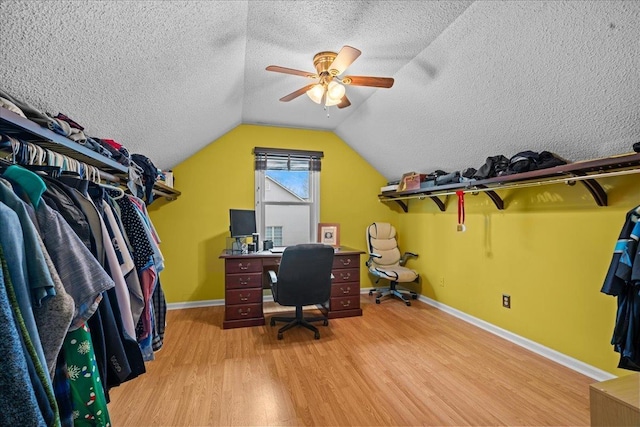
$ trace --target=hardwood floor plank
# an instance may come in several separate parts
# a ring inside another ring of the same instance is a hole
[[[328,327],[319,326],[321,339],[315,340],[311,331],[297,327],[284,333],[284,340],[277,340],[276,333],[281,325],[221,330],[224,306],[168,311],[165,346],[147,366],[147,374],[111,390],[110,416],[114,426],[251,426],[262,425],[303,426],[419,425],[430,426],[493,425],[572,426],[589,425],[589,385],[593,380],[418,301],[408,308],[399,301],[384,301],[381,305],[373,304],[374,298],[362,295],[363,317],[331,319]],[[265,310],[282,312],[282,308],[265,304]]]

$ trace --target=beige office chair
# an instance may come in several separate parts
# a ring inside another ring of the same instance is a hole
[[[389,287],[383,288],[378,288],[370,290],[369,295],[373,295],[374,291],[378,293],[375,301],[379,305],[381,297],[388,296],[394,296],[400,298],[407,306],[411,305],[409,296],[413,299],[417,299],[417,293],[412,291],[398,289],[398,283],[418,282],[419,275],[416,271],[405,267],[404,266],[409,257],[417,257],[418,255],[410,252],[406,252],[401,256],[400,251],[397,244],[395,227],[388,223],[376,222],[367,227],[367,242],[369,253],[369,259],[366,263],[370,273],[377,278],[376,283],[381,279],[389,280]]]

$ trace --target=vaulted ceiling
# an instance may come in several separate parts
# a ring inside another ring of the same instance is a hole
[[[503,154],[508,157],[521,150],[552,151],[573,162],[631,151],[632,143],[640,141],[640,1],[128,1],[1,1],[0,6],[0,88],[44,111],[54,114],[62,112],[84,126],[90,136],[115,139],[133,151],[147,155],[161,168],[171,168],[241,123],[332,130],[389,180],[409,171],[457,170],[481,165],[488,156]],[[269,64],[313,72],[313,54],[324,50],[338,51],[345,44],[363,51],[345,74],[394,77],[395,83],[391,90],[347,86],[350,108],[329,107],[326,111],[304,95],[284,104],[278,99],[311,82],[304,77],[264,71]]]

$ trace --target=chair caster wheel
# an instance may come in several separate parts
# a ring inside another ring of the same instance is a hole
[[[372,296],[373,294],[373,290],[370,290],[369,292],[369,296]]]
[[[329,324],[328,320],[325,319],[323,322],[323,326],[328,326],[328,322]]]
[[[417,294],[412,294],[411,298],[415,300],[419,297],[418,296]]]
[[[314,337],[317,341],[318,340],[320,339],[320,335],[317,331],[314,335]]]
[[[405,302],[407,306],[411,306],[411,302],[409,301],[405,301]]]
[[[277,335],[277,339],[280,340],[284,339],[283,338],[283,334],[282,333],[278,333]]]
[[[275,320],[271,319],[270,322],[270,326],[273,326],[271,327],[275,326],[275,322],[276,324]]]
[[[375,304],[380,304],[380,301],[377,297],[375,301],[377,303]]]

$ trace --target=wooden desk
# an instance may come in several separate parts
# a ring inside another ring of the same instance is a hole
[[[635,373],[629,375],[593,384],[590,385],[590,404],[591,426],[640,426],[640,373]]]
[[[268,270],[276,270],[280,263],[282,254],[273,254],[269,252],[262,252],[247,254],[231,254],[224,250],[219,258],[225,259],[225,317],[223,323],[223,329],[264,325],[265,321],[263,310],[263,287],[268,288]],[[332,289],[330,299],[327,303],[317,306],[329,318],[336,318],[358,316],[363,315],[360,306],[360,255],[365,252],[341,246],[334,256]]]

